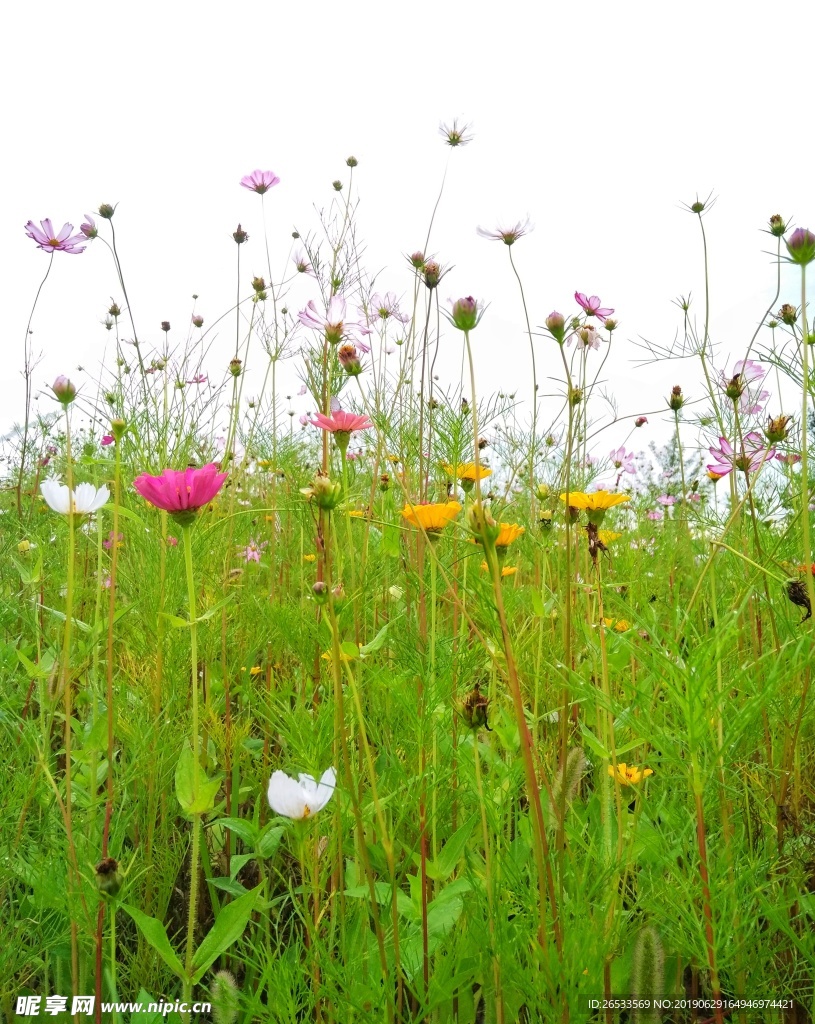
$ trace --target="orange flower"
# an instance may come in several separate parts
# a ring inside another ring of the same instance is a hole
[[[458,502],[452,501],[451,502],[413,505],[406,505],[401,514],[411,525],[421,528],[430,533],[439,534],[459,513],[462,507]]]
[[[646,777],[654,773],[650,768],[641,769],[633,765],[629,766],[623,762],[615,766],[609,765],[608,770],[609,775],[619,781],[622,785],[629,786],[637,784]]]
[[[478,479],[483,479],[491,475],[492,470],[482,465],[478,467],[473,463],[451,465],[446,463],[443,467],[445,472],[448,476],[456,478],[461,481],[467,481],[474,482]]]
[[[622,494],[609,492],[604,490],[599,490],[589,494],[581,492],[565,493],[560,495],[560,500],[564,501],[568,506],[589,511],[604,511],[630,500],[630,496]]]
[[[517,567],[504,566],[501,570],[501,578],[506,577],[514,575],[518,571]],[[488,571],[489,567],[486,561],[481,563],[481,567],[482,571]]]
[[[495,541],[495,545],[499,548],[506,547],[525,532],[525,528],[516,524],[509,524],[501,523],[499,534]]]

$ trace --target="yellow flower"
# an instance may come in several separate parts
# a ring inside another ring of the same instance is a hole
[[[25,539],[18,544],[17,548],[19,553],[23,554],[28,552],[31,548],[31,544],[29,540]]]
[[[504,566],[501,570],[501,578],[506,577],[514,575],[518,571],[517,567]],[[486,561],[481,563],[481,569],[484,571],[488,571],[488,565]]]
[[[349,511],[349,516],[356,518],[363,518],[366,514],[366,510],[354,509]]]
[[[491,469],[482,465],[477,466],[473,463],[468,463],[464,464],[445,464],[443,467],[445,472],[448,476],[456,478],[461,481],[469,481],[474,482],[478,479],[483,479],[491,475]]]
[[[303,561],[311,563],[316,561],[316,555],[313,553],[308,553],[303,556]]]
[[[353,655],[346,654],[344,651],[340,650],[340,660],[343,662],[347,662],[355,660]],[[332,659],[332,653],[330,649],[321,655],[321,659],[329,661]],[[357,646],[361,649],[363,645],[360,642]]]
[[[260,666],[253,666],[249,671],[250,676],[256,676],[262,673],[262,669]]]
[[[500,531],[495,541],[496,548],[506,547],[525,532],[525,528],[516,524],[510,524],[500,523]]]
[[[560,495],[560,500],[564,501],[568,506],[589,511],[604,511],[629,500],[631,496],[600,490],[589,494],[581,492],[565,493]]]
[[[621,534],[620,533],[607,530],[598,530],[598,538],[606,545],[620,538]]]
[[[401,461],[398,455],[388,454],[386,459],[393,464],[396,465]]]
[[[401,514],[409,522],[416,527],[420,527],[431,533],[440,533],[459,513],[462,507],[458,502],[453,501],[449,502],[419,505],[406,505]]]
[[[610,618],[603,618],[604,625],[608,628],[613,628],[618,632],[624,632],[631,628],[630,623],[626,620],[614,620]]]
[[[629,786],[637,784],[646,777],[654,773],[650,768],[641,769],[633,765],[629,766],[623,762],[615,766],[609,765],[608,770],[609,775],[619,781],[622,785]]]
[[[725,474],[721,474],[717,473],[712,470],[707,470],[707,475],[709,479],[715,483],[722,479]]]

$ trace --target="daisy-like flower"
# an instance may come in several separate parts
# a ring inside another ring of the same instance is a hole
[[[101,446],[108,446],[114,443],[115,439],[114,435],[110,434],[107,434],[102,437],[101,442]]]
[[[323,774],[318,783],[312,775],[300,773],[296,780],[279,770],[273,773],[269,782],[267,796],[270,807],[277,814],[296,820],[301,820],[311,817],[325,807],[333,795],[336,785],[336,775],[334,767],[330,767]]]
[[[167,511],[183,525],[189,525],[193,520],[198,510],[211,502],[218,493],[228,474],[219,472],[219,467],[214,462],[199,468],[189,468],[185,470],[177,471],[167,468],[158,476],[143,474],[136,478],[133,485],[140,495],[157,508]]]
[[[240,557],[244,559],[247,563],[251,561],[259,563],[263,549],[267,546],[268,542],[263,542],[259,544],[254,540],[250,540],[249,544],[239,552]]]
[[[775,454],[775,448],[767,448],[765,441],[758,432],[753,431],[744,436],[743,452],[735,452],[732,446],[725,437],[719,437],[719,448],[711,446],[709,450],[715,461],[706,467],[708,471],[723,476],[727,475],[734,469],[739,469],[745,472],[755,472],[766,461],[773,458]]]
[[[795,465],[801,461],[801,455],[793,453],[784,454],[782,453],[776,453],[775,459],[787,465]]]
[[[585,293],[575,292],[574,296],[575,300],[585,311],[588,316],[596,316],[601,322],[605,322],[606,318],[610,316],[614,313],[614,309],[610,308],[602,307],[600,298],[596,295],[589,296],[587,297]]]
[[[255,170],[250,174],[242,177],[240,184],[244,187],[255,192],[260,195],[264,194],[279,183],[280,179],[274,172],[270,171]]]
[[[506,548],[519,537],[525,533],[525,528],[517,524],[512,524],[500,523],[498,535],[495,540],[495,544],[496,548]]]
[[[109,499],[109,489],[105,486],[98,488],[88,482],[77,485],[72,494],[67,485],[63,485],[52,479],[42,481],[40,488],[43,497],[51,509],[62,514],[73,514],[82,515],[92,513],[101,508]]]
[[[402,516],[412,525],[425,530],[432,537],[439,536],[442,530],[461,512],[462,507],[456,500],[451,502],[426,504],[406,505],[401,512]]]
[[[641,769],[633,765],[628,766],[625,762],[614,765],[608,765],[608,772],[611,777],[620,782],[621,785],[628,786],[636,785],[645,778],[655,773],[649,768]]]
[[[572,341],[576,340],[579,346],[584,349],[589,348],[599,351],[602,338],[598,331],[592,325],[586,324],[570,334],[566,341],[567,346],[570,346]]]
[[[636,468],[634,464],[634,452],[626,452],[625,447],[621,447],[610,453],[610,458],[616,469],[629,474],[636,474]]]
[[[298,250],[292,257],[292,261],[298,273],[306,274],[313,277],[315,276],[313,268],[306,255],[302,250]]]
[[[517,567],[511,566],[505,566],[501,568],[501,577],[503,578],[511,576],[517,573]],[[488,562],[482,561],[480,568],[485,572],[489,570]]]
[[[73,224],[65,223],[60,231],[56,232],[50,219],[46,219],[40,222],[40,229],[30,219],[25,226],[26,235],[37,243],[37,247],[44,251],[52,253],[58,251],[74,254],[82,253],[87,246],[78,244],[87,240],[85,234],[81,233],[72,236]]]
[[[654,521],[660,521],[664,519],[664,515],[661,511],[655,510],[649,510],[647,513],[647,519]]]
[[[518,221],[514,225],[505,227],[499,226],[492,230],[485,229],[479,226],[477,228],[477,234],[486,239],[503,241],[508,246],[513,245],[517,240],[530,232],[533,228],[528,217],[523,221]]]
[[[398,301],[394,293],[388,292],[383,295],[376,293],[371,297],[369,304],[369,315],[375,319],[380,319],[384,321],[392,318],[399,321],[404,324],[410,320],[409,315],[403,313],[399,310]]]
[[[333,345],[345,342],[356,343],[365,353],[371,349],[361,341],[362,337],[371,333],[370,329],[362,322],[346,319],[346,299],[340,294],[332,296],[326,315],[320,314],[313,300],[309,301],[305,309],[299,311],[298,318],[303,325],[323,332],[326,341]]]
[[[453,464],[444,464],[443,468],[446,474],[461,481],[467,481],[474,482],[478,479],[483,479],[491,475],[492,471],[490,468],[482,465],[476,467],[475,463]]]
[[[206,383],[207,379],[207,375],[203,374],[196,374],[193,378],[186,380],[186,384],[200,385]]]
[[[334,434],[350,434],[355,431],[369,428],[373,426],[367,415],[358,415],[340,409],[332,411],[330,416],[318,412],[310,422],[315,426]]]
[[[446,144],[453,148],[460,147],[466,145],[474,138],[470,131],[471,127],[469,124],[459,125],[458,118],[455,118],[450,126],[442,122],[439,127],[439,132],[444,138]]]
[[[657,502],[662,505],[666,507],[671,506],[677,503],[677,499],[672,495],[664,494],[657,497]]]
[[[605,490],[599,490],[593,493],[575,492],[560,494],[560,500],[565,502],[569,507],[590,511],[604,511],[630,500],[630,495],[609,492]]]

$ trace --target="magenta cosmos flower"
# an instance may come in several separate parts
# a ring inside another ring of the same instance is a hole
[[[255,170],[250,174],[242,177],[240,184],[244,187],[255,192],[260,195],[264,194],[279,183],[280,179],[274,172],[270,171]]]
[[[346,319],[346,299],[340,295],[334,295],[331,299],[326,314],[320,314],[313,300],[309,301],[306,308],[299,312],[298,316],[301,324],[324,333],[325,340],[334,345],[344,342],[356,343],[366,353],[370,351],[370,347],[361,341],[361,337],[371,333],[370,329],[364,324],[358,321]]]
[[[228,474],[219,472],[217,464],[211,463],[200,468],[189,468],[179,471],[166,468],[159,477],[143,473],[134,480],[134,486],[138,493],[154,506],[171,514],[183,525],[190,525],[197,511],[211,501],[219,492]]]
[[[595,295],[588,297],[584,293],[576,292],[574,296],[577,303],[584,309],[588,316],[596,316],[601,322],[605,322],[606,318],[614,313],[614,309],[610,308],[602,307],[600,298]]]
[[[83,233],[72,235],[73,225],[69,223],[65,223],[60,231],[56,233],[50,219],[47,218],[40,222],[40,229],[30,220],[25,226],[26,235],[37,243],[38,248],[44,251],[52,253],[58,251],[74,254],[82,253],[87,246],[77,244],[86,241],[86,237]]]
[[[711,447],[709,450],[715,461],[706,467],[709,472],[722,476],[729,474],[734,469],[739,469],[745,472],[754,472],[761,466],[763,462],[774,457],[776,449],[767,447],[763,438],[759,433],[754,431],[747,434],[744,439],[743,452],[736,452],[725,437],[719,437],[719,448]]]

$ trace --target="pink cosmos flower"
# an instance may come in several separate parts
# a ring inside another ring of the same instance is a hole
[[[324,333],[325,340],[334,345],[345,341],[357,344],[364,352],[369,352],[371,348],[359,339],[371,333],[370,329],[362,322],[346,320],[346,299],[340,294],[332,296],[326,315],[320,314],[313,300],[309,301],[306,308],[300,311],[298,315],[300,322],[306,326]]]
[[[766,390],[762,390],[757,392],[746,389],[742,394],[739,400],[739,407],[741,415],[755,415],[763,411],[767,400],[770,396],[770,392]]]
[[[249,545],[245,548],[241,550],[240,555],[247,563],[253,561],[259,563],[263,549],[267,546],[268,542],[263,542],[259,544],[254,540],[250,540]]]
[[[588,316],[596,316],[601,322],[605,322],[606,318],[614,313],[614,309],[610,308],[602,307],[600,298],[595,295],[588,297],[583,293],[575,292],[574,298],[578,304],[584,309]]]
[[[795,465],[801,461],[801,455],[792,453],[788,454],[777,453],[775,456],[776,460],[788,465]]]
[[[339,409],[333,411],[331,417],[319,412],[311,422],[315,426],[332,433],[349,434],[357,430],[370,429],[373,425],[367,416],[354,414]]]
[[[304,414],[299,417],[299,423],[303,426],[307,426],[310,421],[309,420],[308,415]]]
[[[274,172],[270,171],[255,170],[250,174],[242,177],[240,184],[244,187],[255,192],[260,195],[264,194],[279,183],[280,179]]]
[[[124,539],[124,533],[119,533],[114,535],[113,531],[110,531],[107,539],[103,540],[103,546],[108,550],[112,549],[115,543],[117,547],[121,547]]]
[[[298,396],[304,396],[307,392],[307,388],[306,384],[303,384],[297,392]]]
[[[388,292],[383,295],[376,293],[371,297],[369,304],[369,314],[372,319],[388,320],[390,318],[397,320],[404,324],[408,322],[410,317],[399,310],[398,301],[394,293]]]
[[[589,348],[596,350],[600,349],[601,336],[597,330],[592,325],[586,324],[575,331],[569,336],[566,342],[567,346],[571,345],[572,340],[577,340],[578,346],[584,349]]]
[[[115,439],[113,435],[107,434],[102,437],[101,442],[101,446],[108,446],[114,443]]]
[[[219,472],[217,464],[211,463],[201,468],[189,468],[179,471],[166,468],[159,477],[143,473],[133,481],[135,489],[151,504],[174,515],[180,515],[182,521],[187,520],[188,514],[193,513],[213,500],[220,490],[228,474]]]
[[[749,359],[737,361],[734,367],[734,376],[739,376],[748,384],[753,383],[761,379],[765,376],[767,371],[758,363],[753,360]]]
[[[654,521],[660,521],[664,518],[664,514],[658,510],[650,510],[647,514],[647,519]]]
[[[533,229],[528,216],[524,221],[518,221],[513,225],[504,227],[500,225],[493,230],[485,229],[479,226],[477,228],[477,234],[486,239],[503,241],[506,245],[510,246]]]
[[[59,233],[56,233],[50,219],[46,218],[38,229],[31,219],[25,226],[26,235],[37,243],[37,247],[46,252],[62,251],[71,254],[77,254],[83,252],[87,246],[77,244],[86,240],[86,236],[81,233],[72,236],[73,224],[65,223]]]
[[[298,273],[303,273],[313,277],[315,276],[313,268],[306,255],[302,250],[298,250],[292,257],[292,260]]]
[[[97,237],[98,233],[94,219],[91,215],[85,214],[85,221],[80,226],[80,231],[86,239],[91,240]]]
[[[766,448],[766,443],[761,435],[755,431],[747,434],[744,439],[743,452],[736,452],[725,437],[719,437],[719,448],[711,447],[709,450],[715,461],[707,466],[708,471],[723,476],[728,474],[734,469],[739,469],[745,472],[754,472],[761,466],[763,462],[775,456],[775,448]]]
[[[666,507],[674,505],[677,501],[676,497],[666,494],[664,494],[657,497],[657,502]]]
[[[167,544],[172,547],[176,547],[178,543],[177,538],[169,534],[166,539]]]
[[[199,374],[186,381],[187,384],[202,384],[207,382],[207,376],[203,374]]]
[[[616,469],[629,474],[636,474],[636,468],[634,464],[634,452],[626,452],[625,447],[621,447],[610,453],[610,457]]]

